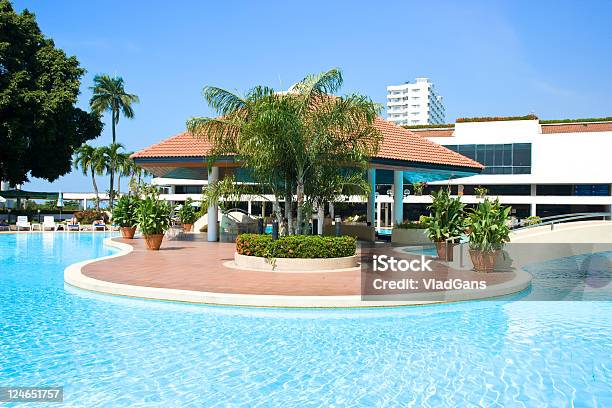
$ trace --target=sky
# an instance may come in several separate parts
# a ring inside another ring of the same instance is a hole
[[[230,1],[62,1],[20,0],[13,3],[16,10],[27,9],[35,13],[41,30],[70,55],[75,55],[87,72],[82,81],[79,106],[87,109],[94,74],[103,73],[124,77],[127,91],[141,97],[132,120],[121,118],[117,130],[118,140],[130,151],[138,150],[184,130],[188,117],[214,115],[200,96],[203,85],[214,85],[241,92],[259,84],[285,89],[306,75],[337,67],[343,71],[344,85],[341,93],[361,92],[380,104],[385,102],[387,84],[399,84],[421,76],[430,78],[444,98],[448,123],[459,117],[523,115],[532,112],[544,119],[573,118],[612,116],[612,23],[612,1],[384,1]],[[52,184],[34,178],[22,188],[30,190],[92,191],[90,178],[73,171]],[[107,114],[105,131],[92,145],[110,144],[110,125]],[[99,185],[108,185],[101,176]]]

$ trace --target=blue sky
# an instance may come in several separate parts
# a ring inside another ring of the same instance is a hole
[[[612,2],[540,1],[467,1],[457,2],[389,1],[385,2],[329,1],[285,2],[199,1],[31,1],[14,1],[16,10],[26,8],[35,13],[42,30],[70,55],[75,55],[88,72],[83,79],[79,105],[87,107],[92,79],[96,73],[118,74],[125,79],[126,89],[140,97],[134,120],[120,119],[117,138],[130,150],[136,150],[184,130],[186,118],[213,114],[200,97],[203,85],[215,85],[243,92],[257,83],[285,89],[307,74],[335,67],[342,68],[345,79],[344,92],[360,92],[381,103],[385,101],[385,85],[400,83],[422,76],[431,78],[445,99],[448,122],[464,116],[510,115],[534,112],[542,118],[593,117],[612,115],[612,25],[608,23],[612,10]],[[90,191],[90,179],[74,172],[51,184],[35,179],[23,188],[37,190]],[[94,144],[110,143],[110,125],[103,134]]]

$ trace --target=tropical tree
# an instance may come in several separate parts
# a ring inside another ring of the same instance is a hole
[[[84,143],[99,136],[102,130],[102,124],[98,114],[86,112],[76,107],[80,86],[80,79],[85,72],[76,57],[68,55],[54,44],[53,40],[40,31],[34,14],[26,10],[16,13],[10,1],[0,0],[0,179],[15,184],[26,182],[30,176],[53,181],[71,170],[73,152]]]
[[[100,203],[98,186],[97,185],[95,175],[102,175],[106,169],[104,156],[101,148],[96,148],[88,144],[84,144],[75,151],[73,164],[76,169],[80,168],[84,175],[92,174],[91,175],[93,187],[96,198],[96,209],[100,211],[99,203]]]
[[[377,152],[381,135],[373,124],[380,109],[366,97],[355,94],[342,97],[332,96],[342,85],[342,76],[339,70],[333,69],[320,74],[307,76],[287,92],[279,93],[270,88],[259,86],[254,88],[243,97],[217,87],[205,87],[203,93],[207,103],[219,113],[219,118],[193,118],[187,122],[188,130],[198,137],[207,138],[213,145],[210,163],[218,156],[233,155],[240,157],[241,165],[250,170],[254,180],[273,192],[275,213],[280,222],[285,224],[287,233],[302,233],[306,209],[322,205],[342,192],[349,185],[361,188],[364,193],[368,188],[364,178],[364,172],[369,158]],[[280,215],[280,200],[285,202],[285,216]],[[295,203],[296,229],[292,229]]]
[[[140,101],[137,95],[128,93],[125,91],[123,78],[119,77],[111,77],[106,74],[94,76],[94,85],[91,89],[93,93],[90,103],[92,111],[101,115],[105,112],[111,112],[112,140],[113,145],[116,144],[116,126],[121,115],[129,119],[134,118],[134,111],[132,105]],[[114,184],[115,167],[113,166],[109,170],[110,180],[110,203],[113,204],[114,192],[113,188]],[[116,164],[115,160],[110,164]]]
[[[109,200],[109,206],[112,208],[114,201],[115,192],[114,187],[114,178],[115,172],[119,164],[123,158],[123,154],[120,150],[124,148],[123,144],[117,143],[111,143],[110,145],[101,147],[101,152],[103,159],[104,167],[106,172],[110,177]]]
[[[127,93],[124,88],[124,80],[120,77],[111,77],[105,73],[94,77],[94,86],[90,88],[93,92],[90,104],[92,111],[101,115],[107,111],[111,113],[112,138],[112,142],[116,144],[116,128],[121,114],[131,120],[134,116],[133,104],[139,103],[139,99],[137,95]]]
[[[121,178],[122,176],[126,177],[130,177],[134,172],[133,167],[135,162],[130,158],[131,152],[128,153],[118,153],[117,158],[117,165],[116,169],[117,177],[117,191],[119,195],[121,192]]]

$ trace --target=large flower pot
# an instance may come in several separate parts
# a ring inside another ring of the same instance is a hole
[[[128,239],[133,239],[136,230],[136,226],[132,227],[122,227],[120,228],[121,232],[123,238]]]
[[[194,224],[183,224],[183,228],[184,232],[191,232],[193,225]]]
[[[497,257],[500,251],[499,250],[491,251],[486,251],[474,250],[470,249],[469,251],[472,262],[475,270],[479,272],[492,272],[494,269]]]
[[[436,249],[438,258],[443,261],[449,262],[453,260],[453,249],[455,245],[454,243],[442,241],[443,242],[435,242]]]
[[[149,250],[159,250],[160,247],[162,243],[163,237],[164,239],[164,234],[154,234],[150,235],[144,235],[144,240],[145,238],[146,245]]]

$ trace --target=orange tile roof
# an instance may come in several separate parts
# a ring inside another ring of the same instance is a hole
[[[376,158],[380,158],[409,161],[412,162],[425,163],[482,169],[484,167],[479,163],[427,139],[412,131],[401,127],[378,117],[375,122],[375,126],[382,132],[384,139]]]
[[[454,128],[443,128],[437,129],[424,128],[420,129],[410,129],[411,131],[416,133],[422,137],[449,137],[453,136]]]
[[[592,132],[597,132],[612,131],[612,122],[602,122],[598,123],[575,123],[553,124],[542,124],[542,134],[569,133]]]
[[[483,167],[480,163],[465,157],[434,142],[430,141],[411,131],[403,128],[381,118],[377,118],[374,125],[382,132],[383,138],[377,158],[405,161],[411,162],[463,167],[475,169],[482,169]],[[204,139],[193,137],[189,132],[183,132],[163,141],[136,152],[130,157],[134,158],[191,157],[201,157],[206,155],[213,145]]]

